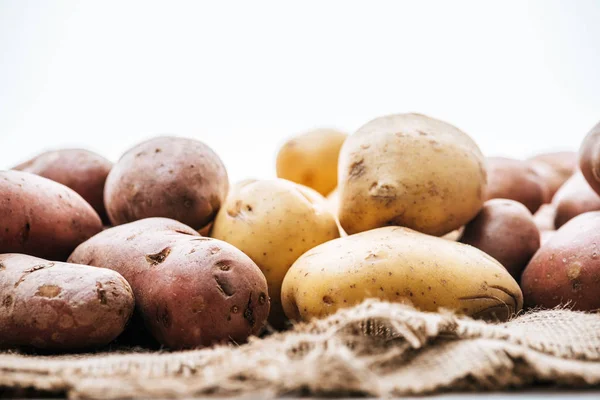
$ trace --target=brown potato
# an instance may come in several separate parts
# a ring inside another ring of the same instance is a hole
[[[460,241],[473,246],[483,251],[501,263],[514,278],[518,281],[523,270],[531,258],[540,246],[540,234],[531,214],[525,206],[516,201],[504,199],[493,199],[486,202],[476,218],[466,225],[463,235]]]
[[[71,189],[61,184],[33,174],[17,171],[0,171],[0,220],[2,224],[0,231],[0,253],[22,253],[54,260],[64,261],[76,246],[102,230],[102,224],[98,215],[82,197]]]
[[[149,217],[164,217],[176,219],[196,229],[201,229],[213,220],[226,196],[229,188],[227,173],[219,157],[204,143],[191,139],[172,137],[158,137],[139,144],[124,154],[110,172],[105,185],[105,203],[112,225],[118,225]]]
[[[80,245],[69,258],[70,262],[113,269],[123,275],[131,285],[136,298],[136,312],[154,338],[160,343],[172,349],[201,347],[232,340],[238,343],[259,332],[267,318],[270,304],[265,277],[251,259],[235,247],[219,240],[201,237],[195,230],[179,222],[163,218],[150,218],[119,226],[106,230]]]
[[[539,208],[533,216],[534,221],[540,232],[549,231],[554,231],[556,228],[554,224],[556,213],[556,209],[555,205],[551,204],[544,204]]]
[[[600,253],[598,235],[600,228],[600,212],[590,212],[579,215],[568,222],[555,233],[538,251],[524,270],[521,281],[525,302],[530,307],[538,306],[547,308],[551,308],[563,304],[568,304],[576,310],[590,311],[600,308]]]
[[[32,347],[40,349],[70,351],[92,348],[108,344],[122,332],[134,309],[134,299],[130,286],[119,273],[107,269],[50,261],[21,254],[1,254],[0,259],[0,348],[21,347]]]
[[[486,199],[504,198],[517,201],[525,205],[531,213],[535,213],[541,205],[550,201],[549,191],[542,179],[529,163],[521,160],[499,157],[487,157],[488,181]]]
[[[581,172],[577,172],[561,187],[553,198],[552,203],[556,208],[556,212],[554,224],[557,229],[576,216],[586,212],[595,211],[600,211],[600,196],[592,189],[583,176]]]
[[[346,134],[337,130],[321,128],[306,132],[289,139],[278,152],[276,163],[277,176],[311,188],[326,196],[337,187],[337,178],[338,158],[340,149],[346,138]]]
[[[578,156],[576,152],[566,151],[561,152],[556,152],[539,154],[529,159],[530,165],[542,179],[548,189],[549,198],[552,198],[558,189],[568,180],[570,176],[574,174],[577,168],[578,160]]]
[[[90,204],[99,215],[104,223],[108,223],[108,217],[105,210],[103,194],[106,178],[112,167],[112,162],[93,152],[81,149],[63,149],[45,152],[24,163],[17,165],[12,169],[32,173],[47,178],[62,184],[72,189],[80,195]]]
[[[594,126],[584,139],[579,150],[579,166],[585,178],[589,184],[596,193],[600,194],[600,122]]]

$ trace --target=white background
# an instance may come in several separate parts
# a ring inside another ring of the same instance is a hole
[[[274,176],[275,151],[289,135],[317,126],[332,126],[351,132],[374,117],[390,113],[416,111],[452,122],[475,138],[486,155],[527,156],[541,150],[576,149],[585,134],[600,118],[600,1],[239,1],[188,2],[58,1],[0,1],[0,168],[8,168],[48,148],[83,147],[95,150],[115,161],[129,147],[150,136],[167,133],[198,138],[213,147],[226,163],[231,179]]]

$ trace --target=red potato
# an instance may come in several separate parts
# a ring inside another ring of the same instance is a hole
[[[600,308],[600,248],[600,212],[590,212],[579,215],[568,222],[551,236],[535,255],[522,274],[521,285],[526,305],[532,307],[552,308],[561,304],[569,304],[576,310],[590,311]]]
[[[557,191],[576,171],[578,163],[578,156],[576,152],[568,151],[544,153],[532,157],[528,160],[531,166],[542,179],[548,188],[550,199]]]
[[[73,351],[92,348],[108,344],[122,332],[134,309],[134,300],[131,288],[122,276],[111,270],[87,266],[55,262],[21,254],[1,254],[0,262],[0,348],[27,347],[49,350]]]
[[[106,178],[112,167],[112,162],[93,152],[81,149],[63,149],[43,153],[24,163],[17,165],[12,169],[36,174],[62,184],[72,189],[80,195],[90,204],[99,215],[104,223],[108,223],[108,217],[105,210],[103,194]]]
[[[82,197],[71,189],[54,181],[29,173],[17,171],[0,171],[0,220],[2,224],[0,231],[0,253],[21,253],[63,262],[78,245],[102,230],[102,224],[98,215]]]
[[[559,228],[571,219],[586,212],[595,211],[600,211],[600,197],[590,186],[579,171],[569,179],[559,190],[554,197],[552,202],[556,209],[556,214],[554,223],[556,228]]]
[[[551,204],[543,204],[533,216],[534,221],[540,232],[550,231],[554,231],[556,228],[554,224],[556,213],[556,209],[555,205]]]
[[[540,234],[531,214],[525,206],[513,200],[501,199],[486,200],[480,213],[465,227],[464,232],[460,241],[473,246],[483,251],[501,263],[514,278],[518,281],[523,270],[531,258],[540,246]]]
[[[238,249],[220,240],[202,237],[193,229],[179,222],[164,218],[149,218],[105,230],[79,246],[69,258],[69,262],[112,269],[122,274],[132,287],[136,300],[136,320],[142,320],[146,328],[158,342],[172,349],[194,348],[230,341],[243,342],[250,336],[258,333],[266,321],[270,307],[266,279],[254,262]]]
[[[594,126],[584,139],[581,145],[579,153],[579,166],[585,178],[589,184],[596,193],[600,194],[600,122]]]

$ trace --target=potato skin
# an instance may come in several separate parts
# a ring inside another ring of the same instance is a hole
[[[348,138],[342,147],[339,160],[338,185],[340,200],[339,218],[341,225],[348,234],[352,234],[388,225],[405,226],[427,234],[441,236],[461,227],[474,217],[482,207],[486,181],[486,173],[483,156],[474,141],[467,135],[450,124],[420,114],[397,114],[378,118],[369,122]]]
[[[76,246],[102,230],[102,224],[98,215],[82,197],[71,189],[61,184],[33,174],[17,171],[0,171],[0,217],[3,229],[0,229],[0,253],[21,253],[59,261],[64,261]]]
[[[590,311],[600,308],[600,255],[598,235],[600,228],[600,212],[590,212],[579,215],[568,222],[552,235],[534,256],[524,271],[522,276],[521,283],[526,305],[530,307],[539,307],[550,308],[567,303],[576,310]]]
[[[550,201],[549,191],[541,177],[529,163],[525,161],[501,157],[487,157],[488,183],[486,195],[486,200],[501,198],[517,201],[525,205],[531,213],[535,213],[541,205]]]
[[[348,135],[335,129],[320,128],[306,132],[291,138],[282,146],[277,155],[276,164],[277,177],[289,180],[314,189],[325,197],[337,187],[337,178],[338,158],[341,147]]]
[[[533,169],[542,179],[548,189],[548,195],[551,199],[557,191],[576,171],[578,163],[578,156],[576,152],[568,151],[559,152],[542,153],[528,159],[529,164]]]
[[[600,211],[600,197],[591,187],[583,176],[581,172],[577,172],[560,188],[553,198],[552,203],[556,208],[556,212],[554,224],[557,229],[576,216],[591,211]]]
[[[600,122],[594,126],[584,139],[580,147],[579,154],[579,166],[586,180],[596,193],[600,194]]]
[[[106,178],[112,167],[112,162],[93,152],[82,149],[62,149],[42,153],[28,161],[14,167],[12,169],[36,174],[62,184],[72,189],[91,205],[101,218],[104,223],[108,222],[103,195]]]
[[[260,331],[269,313],[269,300],[265,278],[256,265],[243,253],[227,243],[214,239],[201,237],[195,230],[179,222],[164,218],[150,218],[119,226],[106,230],[80,245],[69,258],[70,262],[109,268],[121,273],[130,284],[136,298],[136,312],[148,330],[158,342],[172,349],[195,348],[233,340],[239,343]]]
[[[395,302],[407,302],[424,311],[433,311],[444,308],[474,317],[504,320],[522,308],[522,295],[519,286],[502,265],[484,253],[474,247],[427,235],[403,227],[384,227],[330,241],[312,249],[299,258],[289,270],[284,280],[282,290],[282,302],[286,314],[290,319],[306,321],[314,317],[320,317],[331,314],[340,308],[350,307],[369,297]]]
[[[334,217],[328,210],[325,199],[314,190],[283,179],[254,181],[250,180],[243,181],[235,185],[215,220],[211,233],[212,237],[228,242],[247,254],[259,267],[266,276],[271,298],[271,313],[268,321],[278,328],[282,326],[285,319],[280,302],[281,284],[287,271],[297,258],[311,248],[340,236]]]
[[[540,207],[533,216],[534,221],[540,232],[548,231],[552,231],[556,230],[554,222],[556,215],[556,206],[550,203],[551,204],[545,204]]]
[[[466,225],[461,242],[475,247],[491,256],[503,265],[517,282],[524,268],[540,246],[540,233],[529,210],[522,204],[513,200],[501,199],[494,199],[486,201],[483,208],[474,220]]]
[[[139,144],[124,154],[108,175],[105,188],[105,203],[109,217],[113,225],[118,225],[149,217],[163,217],[172,218],[197,229],[203,228],[213,220],[227,194],[229,186],[227,173],[221,159],[204,143],[191,139],[172,137],[158,137]]]
[[[122,332],[134,309],[134,299],[130,286],[121,275],[111,270],[58,262],[53,262],[22,254],[1,254],[0,262],[0,348],[27,347],[57,351],[72,351],[92,348],[108,344]]]

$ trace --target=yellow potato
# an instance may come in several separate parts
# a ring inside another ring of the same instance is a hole
[[[291,138],[283,145],[278,154],[276,164],[277,176],[310,187],[325,196],[337,187],[337,177],[338,157],[340,149],[347,136],[345,133],[332,129],[315,129]]]
[[[314,317],[323,317],[339,309],[357,304],[368,298],[377,298],[393,302],[407,302],[424,311],[435,311],[441,308],[453,310],[458,313],[480,318],[505,320],[522,308],[523,299],[520,287],[501,264],[481,251],[471,246],[427,235],[403,227],[384,227],[327,242],[309,251],[297,260],[289,270],[283,282],[281,299],[285,313],[290,319],[306,321]]]
[[[326,198],[328,208],[333,215],[335,219],[341,236],[347,236],[347,234],[341,226],[337,217],[339,206],[339,193],[336,187]]]
[[[266,277],[271,301],[271,310],[270,323],[280,327],[284,319],[280,301],[281,284],[286,273],[295,260],[308,250],[322,243],[340,237],[334,216],[329,212],[324,198],[311,189],[280,178],[275,180],[243,181],[235,185],[213,223],[211,236],[229,243],[246,253],[259,267]]]
[[[366,124],[346,140],[340,153],[339,164],[339,183],[340,209],[338,214],[341,225],[348,234],[356,233],[388,225],[405,226],[427,234],[440,236],[459,228],[473,218],[482,207],[486,185],[486,173],[483,156],[474,141],[467,135],[450,124],[420,114],[398,114],[378,118]]]

